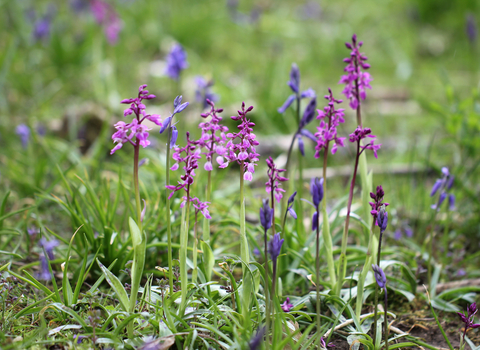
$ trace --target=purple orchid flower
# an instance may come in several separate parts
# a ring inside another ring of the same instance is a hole
[[[256,152],[256,148],[259,144],[253,131],[253,127],[256,124],[247,118],[247,114],[253,110],[253,105],[245,109],[245,103],[242,101],[242,110],[237,111],[238,115],[230,117],[233,121],[242,121],[237,127],[240,131],[237,133],[229,133],[225,136],[230,139],[223,150],[223,154],[221,154],[217,148],[218,155],[217,161],[220,165],[220,168],[226,168],[230,162],[236,161],[240,165],[244,165],[244,180],[248,181],[252,181],[255,170],[256,163],[260,155]],[[235,139],[239,142],[234,143]]]
[[[333,141],[333,145],[331,150],[332,154],[336,153],[338,146],[343,147],[344,143],[345,137],[338,137],[337,132],[337,128],[340,123],[344,123],[344,109],[335,109],[335,104],[339,104],[343,101],[334,98],[331,89],[329,88],[329,94],[324,97],[329,101],[324,110],[317,110],[318,114],[317,119],[321,120],[320,124],[315,135],[317,144],[315,148],[316,151],[315,158],[319,158],[321,149],[327,149],[329,142]]]
[[[210,120],[199,123],[199,126],[202,130],[202,135],[199,141],[199,147],[203,148],[207,151],[203,153],[206,158],[206,162],[203,168],[207,171],[213,171],[213,166],[212,161],[216,154],[217,162],[220,166],[225,163],[223,157],[226,152],[225,146],[227,141],[226,134],[229,128],[221,124],[222,118],[219,114],[224,110],[221,108],[216,109],[213,101],[207,99],[206,102],[211,108],[210,112],[202,113],[201,117],[206,119],[211,116]]]
[[[294,305],[290,303],[290,300],[288,296],[282,305],[281,303],[281,307],[284,312],[290,312]]]
[[[155,114],[147,114],[145,110],[146,108],[142,100],[149,100],[155,98],[155,95],[151,94],[146,89],[147,85],[145,84],[139,87],[139,92],[137,98],[124,99],[120,102],[123,104],[130,104],[130,107],[124,110],[124,116],[134,115],[132,122],[128,124],[122,121],[119,122],[114,125],[117,131],[112,136],[113,143],[116,143],[115,147],[111,150],[110,154],[114,154],[118,150],[127,142],[135,146],[147,147],[150,143],[148,139],[150,128],[142,124],[143,120],[148,120],[162,127],[163,125],[160,116]]]
[[[467,315],[463,314],[464,313],[457,312],[457,313],[461,319],[464,324],[463,339],[463,343],[465,340],[465,338],[467,330],[471,328],[479,328],[480,324],[475,324],[474,321],[474,317],[475,315],[478,311],[476,304],[477,303],[472,303],[467,309]]]
[[[342,76],[338,84],[345,84],[345,87],[342,93],[344,94],[346,98],[350,100],[350,106],[353,110],[357,109],[360,103],[360,99],[365,101],[366,95],[366,88],[371,89],[370,82],[372,79],[369,73],[363,71],[370,68],[370,64],[366,63],[367,57],[362,53],[359,50],[363,43],[362,41],[358,42],[355,33],[352,37],[352,43],[345,43],[346,47],[351,50],[350,57],[344,59],[343,61],[347,63],[347,66],[343,69],[347,74]]]

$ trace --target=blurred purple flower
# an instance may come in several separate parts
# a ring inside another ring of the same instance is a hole
[[[293,304],[290,303],[290,300],[288,296],[282,305],[281,303],[281,307],[284,312],[291,312],[289,311],[293,308]]]
[[[438,192],[440,193],[439,197],[436,203],[431,205],[431,208],[435,210],[439,210],[441,205],[445,200],[448,195],[449,210],[455,210],[455,198],[454,194],[449,193],[453,185],[454,181],[454,176],[450,174],[449,170],[446,166],[441,169],[442,174],[442,178],[436,180],[436,181],[432,188],[430,195],[432,197]]]
[[[211,88],[214,84],[213,80],[208,81],[208,82],[201,76],[197,76],[195,79],[196,85],[197,83],[197,88],[195,92],[196,94],[196,102],[201,103],[204,109],[208,107],[209,106],[208,99],[212,102],[217,102],[218,100],[218,95],[211,92]]]
[[[465,28],[467,36],[469,40],[472,44],[476,42],[478,29],[477,28],[476,20],[473,14],[472,15],[471,13],[467,15]]]
[[[264,327],[259,327],[257,330],[257,331],[253,337],[251,339],[249,343],[249,349],[252,350],[259,350],[261,349],[261,345],[264,339],[264,336],[266,328]]]
[[[404,230],[407,237],[409,238],[413,237],[413,230],[408,226],[406,226]]]
[[[90,7],[93,15],[95,19],[99,25],[103,26],[105,35],[110,45],[114,45],[118,40],[118,36],[123,27],[122,22],[120,18],[114,8],[107,2],[103,0],[90,0]]]
[[[50,260],[54,260],[54,254],[53,252],[54,248],[58,246],[59,245],[59,241],[55,239],[48,241],[44,238],[42,237],[39,242],[39,246],[43,248],[47,254],[47,255]]]
[[[359,48],[363,45],[362,41],[358,42],[355,33],[352,37],[352,44],[348,43],[345,43],[346,47],[351,50],[350,57],[344,59],[343,61],[347,63],[347,66],[343,70],[348,73],[342,76],[338,84],[345,84],[345,87],[342,93],[350,100],[350,107],[356,110],[360,103],[360,99],[365,101],[366,95],[366,88],[371,89],[370,82],[372,79],[369,73],[361,71],[370,68],[370,64],[366,63],[367,58],[364,54],[359,52]]]
[[[37,276],[38,279],[46,281],[50,280],[51,278],[48,261],[44,254],[41,254],[40,257],[40,271]]]
[[[30,129],[27,125],[23,124],[21,124],[16,127],[16,133],[20,138],[22,145],[23,148],[26,149],[30,140]]]
[[[261,255],[260,251],[256,246],[253,250],[253,254],[258,257],[259,256]]]
[[[461,268],[457,271],[457,274],[456,274],[458,277],[462,277],[466,275],[466,273],[465,269]]]
[[[180,44],[175,43],[166,58],[166,65],[165,74],[169,77],[174,80],[179,80],[181,71],[188,67],[187,56],[186,52]]]
[[[72,9],[76,12],[80,12],[84,11],[88,8],[89,4],[89,0],[70,0],[70,5]]]
[[[393,238],[397,241],[401,240],[401,239],[403,236],[402,231],[399,229],[398,229],[394,232],[394,236]]]

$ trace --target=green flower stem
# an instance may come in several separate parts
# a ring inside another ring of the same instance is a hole
[[[268,253],[267,230],[264,230],[264,245],[265,267],[265,293],[266,325],[266,329],[265,333],[267,338],[267,340],[265,343],[266,350],[269,350],[270,340],[269,342],[270,326],[270,306],[269,285],[268,287],[269,281],[269,272]]]
[[[248,241],[246,236],[245,217],[245,209],[244,186],[244,163],[242,160],[240,167],[240,228],[241,250],[241,257],[243,261],[247,264],[249,263],[249,250]]]
[[[315,268],[316,276],[315,280],[316,292],[316,314],[317,328],[317,332],[320,332],[321,326],[321,308],[320,287],[319,283],[320,279],[320,258],[319,254],[320,248],[320,241],[319,218],[319,208],[317,205],[316,210],[317,215],[316,232],[316,270]],[[318,338],[319,349],[320,345],[321,338]]]
[[[432,270],[432,265],[431,260],[432,262],[433,246],[433,242],[435,229],[435,225],[437,214],[439,210],[437,209],[436,209],[431,222],[432,227],[431,228],[429,235],[429,239],[428,258],[427,266],[428,272],[428,285],[430,290],[431,290]]]
[[[358,280],[357,289],[356,313],[357,318],[360,319],[361,312],[363,304],[364,286],[367,274],[371,267],[371,263],[372,255],[374,240],[374,233],[373,233],[375,225],[376,224],[372,223],[370,231],[370,237],[364,266],[362,272],[361,272]]]
[[[179,252],[180,260],[180,267],[181,289],[181,300],[180,315],[183,315],[186,307],[187,302],[188,282],[187,257],[188,237],[189,217],[190,201],[189,191],[187,189],[187,201],[182,210],[182,216],[180,238],[180,248]]]
[[[375,292],[375,303],[374,322],[374,338],[376,335],[376,329],[378,317],[377,312],[378,314],[378,286],[376,283]],[[383,232],[381,230],[380,233],[378,243],[377,260],[377,264],[380,268],[381,252],[381,248]],[[386,321],[386,314],[385,316],[385,323]]]
[[[271,199],[272,217],[272,223],[271,227],[272,233],[272,238],[274,234],[275,235],[276,232],[275,227],[275,200],[273,187],[272,185],[271,192]]]
[[[193,265],[192,278],[192,282],[196,284],[197,282],[198,269],[197,266],[197,257],[198,253],[197,248],[198,244],[197,231],[198,212],[199,211],[195,210],[195,214],[194,233],[193,256]]]
[[[385,285],[384,292],[385,296],[384,297],[384,333],[385,345],[385,349],[388,350],[388,336],[389,338],[388,331],[388,312],[387,314],[388,308],[387,289]]]
[[[273,320],[275,320],[275,312],[274,301],[276,297],[276,282],[277,276],[276,278],[277,268],[277,263],[276,259],[274,260],[272,260],[273,267],[272,271],[273,271],[272,275],[272,279],[271,300],[271,309]],[[275,334],[273,334],[273,342],[275,342]],[[275,327],[273,327],[273,331],[275,331]]]
[[[378,312],[378,285],[379,284],[375,283],[374,302],[374,322],[373,327],[374,325],[373,332],[373,341],[375,345],[376,343],[376,339],[377,333],[376,335],[377,330]]]
[[[210,243],[210,224],[208,219],[204,217],[203,222],[203,240],[208,243]],[[206,200],[207,202],[211,202],[211,191],[212,187],[211,178],[212,171],[208,171],[207,183],[206,190]]]
[[[166,199],[166,219],[167,231],[168,253],[168,272],[169,288],[169,292],[170,296],[173,296],[173,282],[174,276],[173,278],[172,255],[172,243],[171,224],[170,201],[168,190],[169,189],[165,189]],[[170,150],[171,130],[170,125],[167,127],[168,131],[167,143],[166,164],[166,185],[169,185],[170,181]]]
[[[444,252],[447,253],[449,252],[449,230],[451,222],[451,217],[450,212],[451,211],[447,210],[447,215],[446,222],[444,226],[443,241],[444,248]]]
[[[248,241],[246,234],[245,215],[244,181],[244,162],[242,161],[240,165],[240,236],[241,254],[241,258],[248,267],[250,261],[250,257]],[[249,308],[253,286],[253,282],[252,277],[246,266],[242,265],[242,274],[243,278],[242,289],[242,304],[241,308],[244,319],[244,327],[247,331],[250,326],[250,308]]]
[[[136,204],[137,220],[137,224],[140,230],[141,233],[142,231],[141,210],[141,204],[139,186],[139,176],[138,172],[139,166],[138,167],[139,161],[139,149],[140,147],[139,142],[138,140],[134,148],[134,184],[135,198]]]
[[[288,178],[289,170],[291,155],[293,148],[293,147],[297,133],[293,135],[289,148],[287,155],[287,159],[285,169],[284,177]],[[286,211],[286,206],[287,198],[283,197],[281,203],[281,213],[287,212]]]
[[[295,204],[297,208],[296,212],[297,214],[297,221],[296,219],[298,237],[299,237],[301,245],[303,246],[305,239],[304,217],[303,206],[303,201],[297,200]],[[297,183],[297,188],[298,198],[303,198],[303,164],[302,160],[303,156],[298,148],[298,171],[299,177]]]
[[[349,196],[347,207],[347,213],[344,230],[342,238],[340,259],[338,267],[338,281],[337,281],[335,294],[338,296],[340,293],[345,278],[347,261],[346,252],[348,236],[349,222],[355,184],[358,167],[360,152],[360,139],[357,143],[357,149],[354,170],[352,179],[350,187]]]
[[[142,229],[141,212],[139,185],[138,165],[139,161],[139,142],[138,140],[134,147],[134,184],[137,218],[137,225],[140,232],[130,234],[136,234],[141,236],[141,242],[134,245],[134,256],[132,268],[132,272],[131,291],[129,305],[129,312],[133,313],[135,309],[138,292],[145,263],[146,242],[146,238]],[[133,336],[133,321],[128,323],[127,329],[128,335],[131,339]]]
[[[330,231],[327,209],[327,185],[327,163],[329,144],[329,140],[324,150],[323,171],[323,182],[324,193],[322,205],[322,215],[323,219],[322,230],[322,234],[324,242],[325,252],[327,263],[330,280],[332,287],[336,285],[336,278],[334,262],[333,257],[333,246]],[[329,129],[331,124],[330,117],[329,119]]]

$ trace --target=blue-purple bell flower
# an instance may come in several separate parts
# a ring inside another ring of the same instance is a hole
[[[380,288],[385,289],[386,285],[386,277],[384,272],[378,265],[374,264],[372,264],[372,268],[374,272],[374,276],[377,283]]]
[[[377,216],[377,223],[380,229],[381,234],[382,233],[386,230],[388,221],[388,214],[385,209],[385,205],[382,205],[379,210]]]
[[[283,245],[284,239],[280,239],[280,233],[276,233],[273,237],[269,242],[269,246],[268,248],[271,259],[274,263],[275,264],[277,259],[280,254],[282,245]]]
[[[272,225],[273,209],[269,207],[268,201],[269,200],[265,199],[261,208],[260,209],[260,220],[261,224],[264,229],[264,230],[268,230],[271,226]]]
[[[294,219],[297,219],[297,215],[294,209],[293,210],[293,206],[296,194],[297,194],[297,191],[296,191],[289,197],[287,205],[287,210]]]
[[[310,192],[312,196],[312,202],[317,209],[324,195],[323,185],[324,179],[320,179],[317,177],[311,179],[310,190]]]

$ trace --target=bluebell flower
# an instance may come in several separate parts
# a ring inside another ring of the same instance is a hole
[[[174,126],[172,126],[172,130],[170,144],[170,149],[174,148],[178,137],[178,131],[176,127]]]
[[[374,264],[372,264],[372,268],[374,272],[375,279],[379,287],[385,289],[386,287],[386,277],[384,272],[378,265]]]
[[[316,231],[318,227],[319,220],[318,219],[318,211],[316,211],[313,213],[312,222],[312,231]]]
[[[42,280],[47,281],[51,279],[48,262],[47,257],[46,259],[45,255],[41,254],[40,259],[40,271],[38,275],[38,279]]]
[[[39,242],[39,246],[43,248],[47,254],[48,258],[51,260],[55,259],[54,258],[54,256],[53,251],[55,247],[59,245],[59,241],[55,239],[48,241],[44,238],[42,237]]]
[[[288,97],[282,106],[278,108],[278,113],[283,113],[291,106],[294,101],[300,102],[301,99],[307,98],[311,98],[311,99],[304,112],[302,119],[300,120],[298,129],[294,136],[297,140],[300,151],[303,156],[305,155],[304,148],[304,144],[302,136],[306,136],[313,141],[316,142],[315,136],[310,132],[304,128],[312,121],[315,116],[316,108],[316,94],[314,90],[310,88],[304,91],[300,91],[300,72],[298,66],[293,62],[290,74],[290,80],[286,83],[294,93]]]
[[[181,71],[188,67],[187,56],[186,52],[181,45],[177,43],[172,48],[166,59],[166,63],[167,65],[165,70],[165,74],[169,77],[174,80],[179,80]]]
[[[377,223],[380,229],[380,232],[383,233],[386,229],[388,221],[388,214],[385,209],[385,205],[382,205],[379,210],[377,214]]]
[[[289,197],[287,205],[287,210],[294,219],[297,219],[297,215],[294,209],[293,210],[293,206],[296,194],[297,194],[297,191],[296,191]]]
[[[268,248],[271,259],[274,263],[275,265],[277,259],[280,254],[282,245],[283,245],[284,239],[280,239],[280,233],[276,233],[273,237],[269,242],[269,246]]]
[[[268,200],[264,198],[262,207],[260,209],[260,220],[261,224],[264,229],[264,230],[268,230],[272,225],[273,209],[269,207]]]
[[[162,124],[160,129],[159,132],[161,134],[167,130],[169,127],[171,131],[171,136],[170,143],[169,145],[170,149],[174,148],[178,137],[178,131],[174,124],[173,126],[172,124],[172,120],[175,115],[175,114],[180,113],[189,105],[189,101],[182,104],[182,96],[180,95],[175,98],[173,105],[174,105],[174,110],[171,116],[167,117]]]
[[[440,193],[438,199],[436,203],[431,205],[431,208],[435,210],[439,210],[442,203],[448,198],[449,206],[449,210],[455,210],[455,198],[454,194],[450,194],[449,192],[453,186],[454,182],[454,176],[450,174],[449,170],[446,166],[441,169],[442,175],[441,179],[437,179],[432,188],[430,195],[432,198],[436,193]]]
[[[20,138],[22,145],[23,148],[26,149],[30,140],[30,129],[27,125],[23,124],[21,124],[16,127],[16,133]]]
[[[262,342],[263,342],[265,332],[266,328],[264,327],[260,327],[257,331],[256,333],[251,339],[249,343],[249,349],[252,350],[260,350]]]
[[[218,95],[212,93],[210,89],[213,85],[214,84],[213,80],[211,80],[207,82],[203,77],[199,76],[198,75],[195,79],[196,85],[197,83],[196,96],[196,101],[201,104],[204,109],[208,107],[209,105],[207,101],[208,100],[214,102],[218,101]]]
[[[312,196],[312,201],[315,207],[319,208],[318,207],[320,203],[323,198],[324,193],[323,189],[323,185],[324,179],[320,179],[317,177],[311,179],[310,190],[310,192]]]

